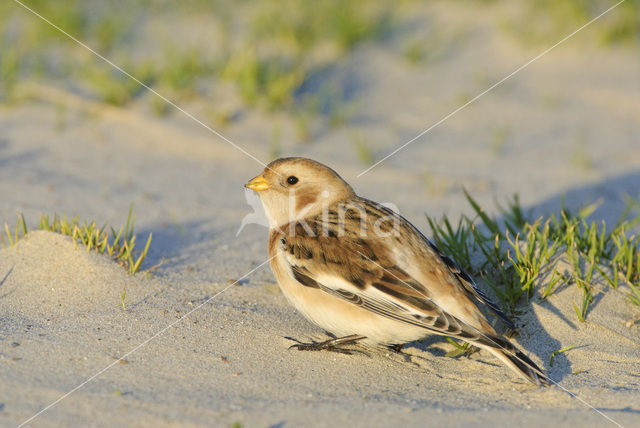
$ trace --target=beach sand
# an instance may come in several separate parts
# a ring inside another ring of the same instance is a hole
[[[355,355],[288,350],[293,338],[303,341],[323,339],[327,336],[288,306],[267,266],[258,267],[267,260],[267,228],[250,223],[237,235],[242,218],[253,211],[246,201],[243,184],[262,170],[261,165],[180,113],[159,120],[140,108],[107,107],[41,83],[31,88],[32,100],[0,109],[0,220],[15,224],[15,213],[24,213],[31,230],[41,213],[61,213],[119,227],[133,202],[139,245],[153,232],[152,245],[143,270],[165,260],[152,276],[128,275],[119,264],[76,245],[66,236],[33,230],[15,246],[0,250],[0,426],[17,426],[60,399],[29,423],[33,426],[230,426],[236,422],[251,427],[340,426],[584,426],[640,426],[640,324],[624,324],[638,314],[623,287],[615,291],[601,283],[585,323],[578,322],[572,305],[581,297],[574,286],[564,287],[544,301],[537,293],[515,318],[521,335],[513,339],[563,387],[535,388],[518,379],[496,359],[484,352],[454,359],[443,355],[453,347],[439,337],[408,345],[404,355],[362,348]],[[556,49],[364,176],[357,177],[365,168],[350,140],[354,129],[368,137],[379,159],[459,106],[458,92],[479,93],[484,87],[473,78],[480,73],[494,82],[538,54],[481,31],[441,61],[426,67],[411,66],[381,47],[363,47],[350,56],[338,73],[352,75],[362,83],[353,129],[315,129],[311,143],[298,144],[284,118],[282,154],[308,156],[335,168],[364,197],[397,205],[398,211],[429,235],[425,216],[472,214],[461,189],[465,188],[491,212],[517,192],[524,206],[538,214],[559,211],[563,197],[571,208],[601,199],[602,203],[590,219],[614,222],[624,209],[626,194],[638,198],[640,179],[640,57],[626,49]],[[269,161],[268,139],[274,125],[274,116],[249,111],[221,132],[260,160]],[[508,128],[505,144],[497,151],[490,146],[497,129]],[[551,352],[572,345],[576,347],[557,356],[550,368]],[[568,43],[587,43],[578,36]],[[199,107],[185,105],[197,116]]]

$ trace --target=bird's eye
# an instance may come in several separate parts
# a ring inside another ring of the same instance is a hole
[[[300,180],[297,177],[293,176],[289,176],[286,181],[290,185],[294,185]]]

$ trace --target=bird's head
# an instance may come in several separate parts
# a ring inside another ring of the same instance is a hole
[[[262,173],[248,182],[245,187],[257,191],[259,195],[272,228],[280,226],[321,213],[323,209],[341,201],[346,200],[355,195],[353,189],[332,169],[318,162],[305,158],[294,157],[277,159],[269,164]]]

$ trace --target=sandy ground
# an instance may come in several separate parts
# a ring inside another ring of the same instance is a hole
[[[615,426],[588,406],[594,406],[622,426],[638,426],[640,419],[640,325],[624,326],[637,312],[622,290],[599,293],[585,324],[577,321],[571,303],[579,297],[570,286],[543,302],[536,295],[530,308],[515,319],[522,331],[518,343],[577,399],[557,387],[543,390],[524,384],[488,354],[455,359],[444,357],[449,345],[436,339],[410,345],[403,356],[373,349],[352,355],[290,351],[288,336],[301,340],[324,339],[324,333],[303,319],[284,301],[267,266],[258,269],[233,288],[227,285],[266,261],[266,228],[250,224],[236,237],[242,217],[252,212],[241,186],[263,167],[179,113],[162,120],[147,116],[141,109],[100,108],[96,111],[73,96],[36,86],[34,101],[0,108],[0,219],[14,224],[15,213],[23,213],[32,227],[41,213],[65,213],[114,225],[122,224],[133,201],[139,239],[154,233],[146,268],[165,260],[152,278],[129,276],[112,261],[78,248],[68,239],[51,233],[32,232],[14,247],[0,252],[0,426],[17,426],[91,377],[87,383],[33,420],[32,426],[229,426],[238,421],[245,426],[455,426],[482,425]],[[591,47],[579,36],[548,55],[366,175],[355,178],[364,169],[350,140],[354,129],[366,135],[380,158],[460,105],[459,92],[478,93],[487,86],[478,74],[494,82],[539,52],[517,47],[481,28],[437,63],[413,67],[383,48],[360,48],[338,71],[358,80],[358,108],[353,129],[315,129],[312,143],[298,144],[285,132],[284,154],[309,156],[336,168],[362,195],[381,202],[393,202],[402,213],[428,234],[424,215],[471,213],[460,190],[463,185],[489,209],[517,192],[526,207],[540,213],[558,209],[563,196],[572,207],[601,198],[604,202],[592,218],[614,221],[623,209],[625,195],[639,196],[640,177],[640,56],[626,48],[604,50]],[[268,139],[277,118],[249,112],[221,132],[258,158],[268,162]],[[490,145],[497,129],[508,128],[504,146],[497,151]],[[550,353],[569,344],[576,346],[549,365]],[[126,288],[126,311],[121,308],[121,293]]]

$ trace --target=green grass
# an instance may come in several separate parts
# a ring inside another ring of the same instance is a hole
[[[503,154],[505,149],[506,145],[510,132],[510,128],[507,126],[499,126],[494,129],[491,137],[489,145],[491,150],[494,155],[499,156]]]
[[[324,102],[316,102],[315,97],[323,98],[336,90],[336,82],[325,82],[318,84],[319,77],[345,57],[350,52],[364,42],[380,40],[390,28],[392,17],[392,3],[361,0],[346,2],[335,0],[319,2],[308,2],[301,0],[287,1],[285,8],[280,1],[263,0],[254,4],[255,9],[249,18],[248,31],[236,42],[238,46],[224,60],[223,78],[234,83],[247,104],[261,106],[269,110],[290,110],[313,109]],[[332,115],[334,110],[314,109],[314,113]],[[339,87],[338,92],[345,92]]]
[[[22,237],[27,234],[27,228],[25,220],[22,214],[18,216],[18,220],[14,229],[13,233],[9,226],[5,221],[4,225],[4,229],[6,236],[6,242],[5,239],[5,235],[0,233],[0,245],[3,249],[8,246],[12,246]]]
[[[552,352],[551,357],[550,355],[549,366],[553,367],[554,362],[555,358],[557,355],[568,351],[578,346],[574,344],[569,346]]]
[[[60,217],[56,214],[52,217],[41,215],[38,229],[54,232],[70,237],[89,251],[107,255],[112,259],[122,265],[129,274],[134,274],[138,272],[148,252],[152,238],[151,232],[142,251],[135,249],[137,235],[134,232],[134,219],[131,205],[128,215],[126,224],[117,231],[111,227],[109,233],[104,226],[100,227],[94,222],[80,222],[78,217],[67,218],[67,216]],[[20,215],[16,224],[15,228],[11,229],[5,221],[4,226],[4,234],[0,234],[0,244],[3,248],[15,245],[17,241],[28,233],[24,217]],[[158,266],[146,270],[147,275]],[[122,296],[122,304],[124,308],[125,291]]]
[[[480,349],[466,342],[459,343],[455,340],[447,336],[446,340],[455,347],[453,350],[446,353],[445,356],[454,358],[463,355],[469,355],[478,351]]]
[[[539,0],[535,1],[522,1],[518,9],[519,15],[514,19],[504,21],[504,27],[509,32],[515,35],[524,43],[530,45],[547,45],[552,44],[574,31],[616,3],[600,0],[574,0],[568,1]],[[627,0],[621,4],[602,18],[590,28],[589,33],[581,36],[590,42],[594,40],[602,45],[637,44],[640,36],[640,0]]]
[[[594,167],[594,161],[591,155],[589,154],[585,136],[581,135],[575,138],[575,142],[573,145],[571,155],[571,163],[576,167],[583,170],[592,170]]]
[[[80,82],[88,87],[94,96],[101,101],[110,104],[118,106],[123,106],[134,100],[137,97],[145,93],[145,89],[136,81],[116,70],[102,65],[98,59],[91,58],[86,61],[84,66],[74,73]],[[129,63],[126,59],[120,62],[121,66],[142,82],[151,86],[156,78],[153,74],[153,69],[151,65],[147,63],[140,65],[136,65]]]
[[[345,93],[339,82],[323,82],[323,75],[362,43],[380,41],[391,28],[394,16],[392,1],[355,0],[346,3],[335,0],[309,3],[303,0],[288,0],[285,5],[275,0],[261,0],[250,5],[237,4],[232,7],[224,0],[210,1],[188,0],[167,9],[141,0],[128,3],[126,9],[105,6],[101,2],[72,0],[60,4],[35,0],[28,3],[31,8],[70,34],[121,66],[134,76],[175,101],[196,97],[204,98],[214,85],[229,82],[247,106],[268,111],[281,110],[290,112],[308,110],[316,116],[326,116],[331,125],[344,121],[345,113],[339,109],[342,104],[342,95],[326,109],[318,109],[316,100],[334,92]],[[139,98],[146,98],[152,112],[162,116],[171,110],[161,106],[155,97],[147,93],[134,81],[98,59],[64,35],[13,2],[3,2],[0,9],[0,100],[10,100],[18,82],[39,78],[58,81],[107,103],[124,106]],[[145,22],[164,18],[167,12],[182,24],[194,17],[206,17],[218,31],[218,37],[182,44],[179,38],[158,40],[159,46],[140,46],[136,43]]]
[[[239,108],[259,109],[265,112],[281,111],[292,114],[299,141],[309,141],[311,123],[320,120],[328,126],[348,126],[356,109],[352,105],[353,92],[344,79],[338,78],[341,64],[363,44],[375,44],[394,50],[409,63],[426,67],[453,51],[468,35],[437,26],[422,36],[406,30],[412,25],[406,11],[423,7],[419,2],[405,1],[399,6],[394,2],[367,0],[309,2],[302,0],[261,0],[249,3],[238,2],[190,0],[168,5],[142,0],[128,2],[126,8],[112,7],[96,0],[55,2],[32,0],[28,5],[67,32],[124,68],[134,76],[175,102],[190,100],[210,102],[215,86],[230,85],[242,104]],[[68,90],[118,106],[126,106],[142,98],[152,113],[162,116],[172,111],[165,102],[143,90],[137,83],[97,58],[64,35],[13,2],[0,2],[0,101],[15,101],[20,84],[36,79],[66,86]],[[581,25],[609,4],[598,0],[524,2],[520,16],[507,18],[509,30],[525,40],[555,41]],[[640,0],[629,0],[598,22],[590,32],[607,44],[627,43],[638,39],[640,20]],[[194,18],[211,23],[216,35],[184,42],[182,35]],[[167,20],[176,25],[176,34],[151,33],[147,24]],[[506,137],[497,131],[492,146],[498,152]],[[456,104],[470,100],[469,94],[460,92]],[[224,111],[215,122],[226,123]],[[401,37],[400,43],[388,42]]]
[[[500,208],[501,220],[489,216],[469,194],[464,192],[475,213],[474,219],[463,215],[455,224],[445,216],[438,220],[427,216],[435,243],[460,264],[462,268],[486,282],[512,314],[519,306],[528,303],[536,291],[543,298],[550,296],[562,286],[576,286],[581,298],[573,304],[577,318],[584,322],[588,316],[589,305],[593,302],[595,282],[617,288],[623,283],[629,286],[629,302],[640,307],[640,239],[634,231],[640,223],[640,217],[628,219],[631,209],[639,203],[630,199],[627,207],[613,227],[607,228],[605,222],[589,221],[589,216],[597,209],[598,203],[588,205],[573,213],[563,207],[559,215],[553,214],[534,219],[524,212],[516,195],[506,207]]]
[[[425,65],[432,64],[444,59],[453,52],[457,51],[469,36],[468,29],[459,30],[461,29],[452,28],[445,24],[436,24],[431,21],[428,32],[419,36],[408,37],[408,40],[404,41],[401,53],[408,64],[415,66],[420,64]]]
[[[405,47],[403,52],[404,56],[408,63],[412,65],[416,65],[423,61],[426,56],[425,40],[419,39],[421,40],[413,40],[407,43]]]
[[[3,52],[0,61],[0,101],[4,100],[8,102],[14,100],[14,94],[17,82],[18,82],[20,67],[20,59],[17,49],[10,47],[6,47]]]
[[[375,156],[367,138],[359,133],[354,133],[351,138],[351,142],[354,147],[358,160],[365,166],[371,166],[375,161]]]

